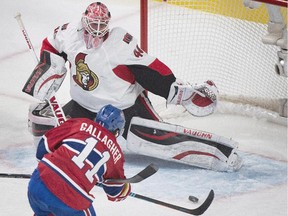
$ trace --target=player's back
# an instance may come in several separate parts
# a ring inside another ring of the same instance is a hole
[[[93,198],[89,193],[96,183],[108,178],[125,178],[123,168],[124,158],[122,150],[118,144],[114,135],[98,124],[88,119],[71,119],[58,127],[53,129],[45,134],[48,146],[52,153],[46,155],[41,161],[38,166],[40,173],[40,177],[45,184],[56,196],[69,205],[74,208],[80,208],[80,203],[85,203],[89,206]],[[79,197],[76,201],[73,197]]]

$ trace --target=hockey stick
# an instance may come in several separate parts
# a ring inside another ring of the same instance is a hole
[[[158,200],[139,194],[131,192],[129,195],[129,196],[143,200],[156,204],[163,206],[179,211],[192,215],[201,215],[208,209],[212,202],[214,198],[214,192],[212,189],[209,193],[209,194],[203,203],[198,207],[194,209],[185,208],[180,206],[175,205]]]
[[[105,180],[105,182],[114,183],[138,183],[149,177],[154,174],[158,171],[158,167],[153,164],[151,164],[149,165],[137,174],[130,178],[124,179],[109,179]],[[31,174],[20,174],[4,173],[0,173],[0,177],[5,178],[24,178],[29,179],[31,176]]]
[[[30,52],[33,57],[33,58],[35,62],[35,64],[38,64],[39,61],[34,49],[34,48],[30,40],[30,37],[29,37],[22,20],[21,17],[21,13],[18,12],[15,16],[15,18],[17,21],[21,31],[23,35],[28,46]]]
[[[209,194],[203,203],[198,207],[194,209],[185,208],[180,206],[175,205],[155,199],[136,193],[132,192],[128,195],[131,197],[139,199],[159,205],[163,206],[179,211],[192,215],[201,215],[208,209],[212,202],[214,198],[214,192],[212,189]],[[120,179],[115,179],[111,179],[111,182],[115,182],[115,180],[119,183],[119,182],[128,183],[127,181],[129,181],[129,183],[136,183],[141,181],[150,176],[152,174],[148,174],[150,170],[152,171],[153,175],[157,170],[155,172],[155,165],[151,164],[144,169],[144,170],[132,177],[127,179],[123,179],[123,181],[120,181]],[[29,174],[18,174],[0,173],[0,177],[7,178],[17,178],[28,179],[32,176]],[[102,185],[98,183],[97,186],[102,187]],[[143,173],[147,173],[144,176]],[[137,181],[134,180],[137,179]]]
[[[186,213],[192,215],[201,215],[209,208],[211,204],[214,199],[214,191],[212,190],[211,189],[207,197],[203,203],[198,207],[194,209],[187,208],[176,205],[169,203],[165,202],[155,199],[139,194],[132,192],[130,192],[129,196],[149,202],[159,205],[167,207],[178,211]],[[102,184],[98,183],[97,186],[102,187]]]
[[[154,174],[158,171],[158,167],[152,163],[149,165],[144,169],[137,174],[130,178],[126,179],[109,179],[105,180],[105,182],[112,183],[138,183],[149,177]]]
[[[0,177],[3,178],[18,178],[29,179],[31,176],[31,174],[20,174],[6,173],[0,173]]]
[[[45,100],[49,103],[49,104],[54,115],[57,121],[57,124],[58,126],[64,122],[65,122],[66,119],[63,111],[57,100],[55,95],[54,95],[50,98]],[[32,43],[31,42],[30,37],[29,37],[24,25],[24,24],[21,18],[21,14],[18,12],[15,17],[19,25],[20,29],[23,34],[25,40],[27,44],[32,57],[37,65],[39,62],[38,58],[36,54]]]

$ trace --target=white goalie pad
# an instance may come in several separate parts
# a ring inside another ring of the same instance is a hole
[[[51,53],[47,51],[43,51],[39,64],[35,68],[26,83],[22,90],[24,92],[42,101],[50,98],[52,94],[56,92],[60,87],[66,75],[65,60],[61,57],[55,54]]]
[[[48,103],[43,103],[31,104],[29,108],[28,117],[28,130],[33,136],[33,142],[36,149],[37,147],[40,139],[44,133],[53,128],[57,125],[51,109]]]
[[[242,160],[236,152],[238,147],[238,143],[230,139],[218,135],[203,131],[187,128],[177,125],[167,124],[169,123],[158,122],[137,117],[133,117],[130,126],[127,139],[127,149],[134,153],[177,162],[216,171],[236,171],[240,169],[242,165]]]

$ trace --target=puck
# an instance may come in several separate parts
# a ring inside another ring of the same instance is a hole
[[[199,199],[196,197],[191,195],[187,198],[194,203],[198,203]]]

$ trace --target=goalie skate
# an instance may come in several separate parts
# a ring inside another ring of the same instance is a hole
[[[29,108],[28,119],[28,129],[31,134],[35,137],[40,137],[46,132],[51,129],[55,127],[56,123],[51,109],[48,103],[44,102],[43,103],[33,104],[31,104]]]
[[[227,162],[229,166],[228,167],[229,169],[227,170],[232,171],[237,171],[242,167],[243,163],[243,159],[235,152],[228,158],[228,162]]]

